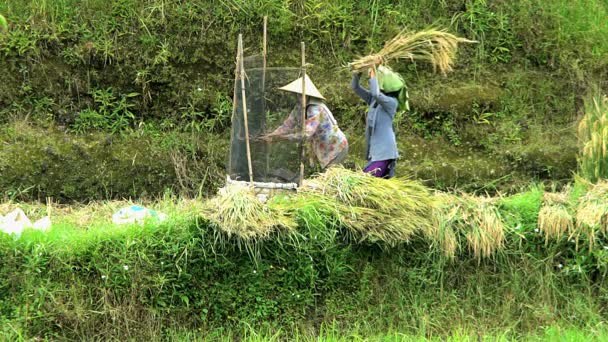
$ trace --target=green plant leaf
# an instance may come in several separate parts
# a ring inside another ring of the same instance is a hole
[[[7,32],[8,30],[8,24],[6,18],[2,15],[0,15],[0,31],[3,32]]]

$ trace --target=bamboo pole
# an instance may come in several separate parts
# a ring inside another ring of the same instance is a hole
[[[233,104],[232,115],[231,120],[232,130],[234,130],[234,125],[237,108],[237,102],[238,98],[237,95],[239,74],[240,62],[240,45],[238,46],[235,62],[235,77],[234,81],[233,100]],[[231,142],[231,147],[229,159],[228,164],[228,173],[232,173],[232,140]],[[238,133],[234,132],[232,133],[238,136]],[[235,137],[230,138],[233,139]]]
[[[265,82],[265,75],[267,63],[267,27],[268,17],[264,15],[263,26],[263,72],[264,70],[263,77],[263,78]],[[264,81],[263,84],[265,87],[265,83]]]
[[[266,79],[267,57],[267,29],[268,17],[264,15],[263,24],[263,63],[262,86],[262,96],[264,115],[266,115],[266,100],[265,85]],[[266,141],[265,155],[266,159],[266,165],[265,176],[267,176],[270,168],[270,152],[271,146],[270,141]],[[266,117],[264,117],[264,124],[262,128],[265,135],[266,127]]]
[[[243,49],[243,45],[242,34],[239,34],[238,42],[239,54],[239,69],[241,84],[241,88],[242,104],[244,121],[246,145],[247,159],[249,175],[249,180],[252,186],[254,184],[252,167],[249,131],[247,106],[245,84],[244,54]]]
[[[301,44],[301,52],[302,86],[302,93],[301,97],[302,103],[301,126],[301,152],[300,173],[299,186],[302,186],[304,177],[304,162],[306,153],[305,148],[306,136],[305,138],[306,126],[306,72],[305,49],[305,44],[303,41]]]

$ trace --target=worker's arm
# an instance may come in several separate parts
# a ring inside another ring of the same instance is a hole
[[[317,106],[309,106],[307,112],[307,119],[305,122],[305,127],[304,132],[305,136],[304,139],[309,140],[316,132],[320,124],[321,112],[321,107]],[[298,132],[290,134],[284,136],[288,140],[300,140],[302,136],[302,132]]]
[[[270,137],[275,137],[285,135],[289,133],[293,130],[294,127],[296,122],[295,117],[297,110],[298,109],[294,108],[287,119],[283,122],[281,126],[280,126],[272,132],[265,136]]]
[[[351,87],[354,92],[360,97],[369,105],[371,102],[371,95],[369,91],[360,86],[360,81],[361,73],[354,73],[353,76],[351,83]]]
[[[391,117],[395,117],[394,116],[397,110],[398,105],[398,101],[394,98],[386,95],[381,92],[379,86],[374,69],[370,69],[370,78],[369,80],[371,96]]]

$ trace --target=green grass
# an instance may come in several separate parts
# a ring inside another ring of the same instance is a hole
[[[281,330],[274,332],[255,331],[251,329],[247,329],[239,336],[239,340],[246,342],[269,341],[283,341],[287,339],[292,341],[307,342],[378,341],[410,341],[414,342],[433,341],[466,342],[474,341],[503,342],[520,340],[533,341],[552,341],[567,342],[590,341],[602,341],[608,338],[608,333],[601,328],[588,327],[584,329],[569,327],[567,323],[561,326],[556,325],[545,328],[544,331],[534,334],[515,336],[508,333],[485,335],[470,331],[460,329],[446,336],[436,337],[403,333],[397,331],[391,332],[377,332],[372,334],[353,331],[341,331],[331,326],[321,332],[318,336],[300,332],[288,332]],[[220,330],[207,333],[199,331],[187,331],[171,329],[153,337],[152,341],[168,340],[173,341],[194,341],[198,342],[215,341],[231,341],[236,337],[229,332]],[[22,341],[26,339],[20,333],[9,328],[0,336],[15,341]]]
[[[5,17],[0,14],[0,29],[2,33],[8,31],[8,24]]]
[[[274,333],[262,333],[250,331],[243,336],[242,341],[280,341],[286,338],[293,341],[308,342],[316,341],[321,342],[366,341],[410,341],[414,342],[431,341],[440,341],[459,342],[482,341],[504,342],[520,340],[533,341],[552,341],[567,342],[590,341],[601,341],[608,338],[608,334],[605,330],[592,328],[582,329],[556,325],[545,328],[541,333],[518,336],[513,336],[508,333],[487,335],[474,333],[474,331],[458,330],[448,335],[440,337],[432,337],[394,332],[380,332],[373,334],[335,330],[331,327],[325,330],[318,336],[312,336],[302,333],[288,334],[282,331]],[[208,337],[200,337],[200,333],[192,332],[186,332],[172,331],[165,337],[171,340],[178,341],[229,341],[230,337],[212,334]]]
[[[19,240],[0,234],[0,320],[3,334],[10,337],[62,339],[121,338],[141,339],[180,338],[242,337],[257,340],[296,338],[304,341],[314,339],[403,339],[420,338],[465,340],[477,336],[505,340],[557,336],[559,326],[575,339],[581,331],[601,337],[606,318],[601,308],[608,292],[604,279],[608,257],[603,236],[599,234],[593,249],[579,248],[564,240],[546,240],[535,226],[543,195],[541,187],[533,186],[527,192],[497,200],[494,209],[488,206],[494,201],[468,198],[467,203],[479,203],[457,215],[481,215],[491,208],[504,220],[504,240],[494,255],[480,258],[468,245],[467,234],[475,229],[464,224],[457,228],[459,246],[453,258],[445,258],[440,238],[416,233],[405,243],[396,244],[356,240],[325,201],[316,201],[310,195],[278,198],[270,204],[286,209],[298,224],[296,231],[277,233],[245,244],[209,223],[204,216],[204,203],[171,197],[144,204],[169,215],[169,220],[159,224],[116,226],[110,224],[111,214],[128,202],[110,202],[70,208],[55,204],[51,209],[55,225],[49,233],[26,231]],[[20,204],[31,218],[36,219],[46,214],[46,205]],[[2,205],[5,211],[17,203]]]
[[[570,1],[559,1],[553,2],[547,9],[548,15],[552,15],[558,18],[558,25],[556,25],[553,35],[557,43],[556,50],[562,50],[574,45],[579,46],[585,50],[580,52],[592,57],[586,62],[599,69],[606,66],[606,60],[600,57],[608,54],[608,44],[604,38],[608,33],[608,23],[605,21],[608,16],[608,7],[605,1],[599,0],[593,0],[576,4]]]

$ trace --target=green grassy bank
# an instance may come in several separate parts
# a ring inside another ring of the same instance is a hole
[[[463,339],[491,336],[507,339],[571,333],[575,336],[603,336],[606,318],[608,241],[602,224],[587,226],[581,205],[587,203],[585,187],[578,185],[568,194],[565,206],[572,211],[577,223],[566,235],[552,235],[549,226],[538,226],[540,209],[549,205],[538,187],[517,195],[491,200],[470,200],[478,209],[465,210],[458,220],[432,214],[440,222],[441,232],[455,231],[457,244],[451,256],[443,235],[416,231],[407,240],[392,246],[381,241],[368,242],[316,201],[301,207],[298,198],[273,200],[269,205],[279,209],[294,200],[298,209],[289,213],[298,222],[295,231],[278,231],[258,240],[243,240],[229,235],[199,213],[205,212],[205,202],[167,199],[147,204],[169,214],[168,222],[138,226],[113,226],[109,221],[112,212],[127,203],[115,202],[77,207],[54,207],[54,226],[50,232],[27,231],[18,239],[4,234],[0,235],[0,324],[5,337],[68,339],[136,339],[242,337],[256,339],[314,338],[318,336],[331,340],[351,337],[390,339],[422,337]],[[488,208],[497,215],[501,239],[490,239],[491,249],[488,255],[476,252],[476,234],[487,235],[495,228],[458,223],[483,221]],[[33,219],[46,214],[45,206],[21,204]],[[592,191],[605,191],[605,185]],[[3,210],[15,205],[5,204]]]

